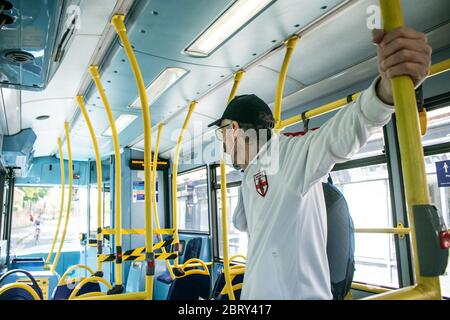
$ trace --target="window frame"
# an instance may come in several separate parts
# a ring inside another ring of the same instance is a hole
[[[394,178],[392,168],[392,160],[390,156],[390,152],[388,133],[388,125],[396,120],[391,120],[389,124],[382,127],[383,135],[384,147],[380,155],[371,156],[348,161],[343,163],[335,164],[335,165],[330,172],[367,167],[375,165],[386,164],[388,173],[388,178],[389,192],[391,203],[391,207],[392,221],[394,226],[398,225],[398,219],[396,211],[396,201],[394,193]],[[402,261],[400,245],[398,236],[393,235],[397,268],[397,273],[399,288],[403,288],[402,265]],[[396,288],[378,284],[371,284],[383,288],[391,289],[395,290]],[[357,281],[352,281],[356,283],[367,284]]]
[[[211,208],[210,201],[211,200],[207,199],[208,213],[208,231],[190,230],[182,229],[177,226],[176,226],[179,233],[182,234],[187,234],[209,236],[211,235]],[[182,171],[177,173],[177,178],[183,175],[202,170],[204,169],[206,174],[206,180],[207,196],[209,199],[209,193],[208,191],[210,183],[209,178],[208,166],[209,165],[205,164],[199,166]],[[171,184],[173,180],[173,172],[171,175]],[[178,196],[177,198],[177,206],[178,204]],[[173,216],[170,216],[171,221]],[[171,192],[171,197],[173,197],[173,195]],[[173,226],[173,220],[172,222],[172,224]]]
[[[224,263],[223,258],[220,254],[219,232],[222,232],[219,230],[218,201],[217,196],[221,189],[220,183],[219,183],[217,178],[216,169],[220,167],[219,163],[215,162],[210,165],[211,183],[210,189],[211,193],[212,213],[214,218],[213,229],[215,233],[213,236],[213,261],[217,263]],[[226,188],[240,187],[243,181],[235,181],[226,184]],[[232,260],[232,265],[239,264],[243,264],[239,261]]]

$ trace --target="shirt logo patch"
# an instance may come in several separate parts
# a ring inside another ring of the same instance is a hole
[[[254,180],[256,191],[263,197],[265,197],[267,193],[269,186],[267,177],[265,171],[260,171],[254,175]]]

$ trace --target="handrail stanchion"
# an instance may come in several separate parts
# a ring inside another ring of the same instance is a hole
[[[310,119],[336,110],[346,106],[351,102],[356,100],[359,97],[360,93],[355,93],[349,96],[326,104],[319,107],[313,108],[305,113],[305,118]],[[450,59],[447,59],[435,64],[431,66],[430,73],[427,78],[428,79],[441,73],[446,72],[450,70]],[[289,118],[280,121],[280,128],[278,129],[283,129],[289,126],[293,125],[302,121],[302,115],[296,115]]]
[[[224,155],[223,153],[220,162],[220,169],[221,175],[220,179],[221,183],[221,200],[222,222],[222,240],[224,271],[225,286],[226,286],[228,292],[229,300],[235,300],[234,289],[233,291],[232,281],[230,277],[230,270],[229,265],[231,261],[229,261],[228,252],[228,240],[227,217],[227,212],[226,175]],[[239,70],[234,77],[234,81],[232,89],[228,98],[227,105],[233,100],[235,96],[241,80],[245,74],[245,71]]]
[[[146,254],[149,259],[147,268],[145,284],[145,291],[147,295],[146,299],[152,300],[153,294],[154,257],[153,248],[153,224],[151,210],[151,187],[153,183],[151,171],[151,154],[152,150],[151,145],[151,122],[148,99],[146,90],[142,75],[136,58],[126,33],[126,29],[123,15],[115,15],[111,21],[123,45],[123,47],[130,63],[131,68],[135,78],[140,98],[144,129],[144,174],[145,220],[145,230],[146,228],[145,240]]]
[[[156,138],[155,150],[153,156],[152,173],[153,179],[152,192],[153,200],[152,202],[153,206],[153,210],[156,228],[158,230],[160,230],[160,223],[158,213],[156,197],[156,192],[157,170],[158,158],[160,141],[161,135],[164,128],[164,124],[159,122],[158,126],[157,139]],[[176,278],[173,272],[172,267],[169,260],[165,260],[166,264],[168,270],[172,280]],[[162,234],[158,233],[159,241],[163,241]],[[167,252],[164,247],[162,247],[161,250],[163,254]]]
[[[197,101],[192,101],[189,106],[188,112],[184,121],[177,143],[173,162],[172,179],[172,217],[174,233],[173,236],[177,243],[179,243],[178,227],[177,196],[177,186],[178,166],[179,160],[180,150],[184,135],[186,129],[189,122],[191,116],[195,109],[197,105]],[[178,268],[179,264],[179,257],[177,256],[174,261],[174,267]]]
[[[416,228],[413,215],[413,206],[418,205],[426,205],[430,204],[427,180],[425,170],[424,156],[420,131],[419,120],[417,112],[417,105],[413,81],[409,76],[395,76],[391,81],[394,99],[397,123],[397,135],[398,135],[406,197],[409,226],[411,230],[410,235],[412,247],[412,256],[414,264],[415,285],[413,286],[370,297],[367,299],[442,299],[440,287],[439,277],[425,277],[421,275],[419,261],[416,238]],[[403,26],[404,24],[400,0],[380,0],[381,10],[383,16],[384,26],[386,31],[390,31]]]
[[[282,97],[284,89],[285,81],[290,61],[294,50],[296,46],[299,39],[299,35],[294,35],[287,40],[286,45],[286,52],[280,72],[278,83],[275,96],[274,109],[275,131],[278,132],[281,127],[281,109]]]
[[[103,86],[100,80],[100,77],[97,66],[89,66],[89,72],[97,88],[99,94],[103,103],[111,130],[114,145],[115,165],[115,170],[114,175],[115,179],[114,183],[115,205],[114,207],[115,211],[115,250],[116,254],[115,267],[115,286],[110,292],[115,294],[123,292],[122,277],[122,256],[121,209],[121,165],[120,146],[116,127],[110,105],[105,93]]]
[[[62,144],[61,139],[59,136],[57,140],[60,160],[61,183],[61,194],[60,211],[58,219],[57,227],[56,229],[54,238],[52,243],[51,248],[45,262],[45,269],[50,268],[50,261],[53,254],[55,245],[58,237],[61,223],[64,209],[65,187],[65,168],[64,170],[65,165],[63,156],[62,151]]]
[[[102,254],[102,238],[103,238],[101,233],[103,225],[102,224],[102,171],[101,158],[98,145],[97,139],[90,119],[86,109],[85,104],[83,100],[83,96],[77,96],[77,101],[86,123],[89,130],[94,150],[95,157],[96,161],[97,193],[97,255]],[[97,274],[102,274],[102,264],[99,258],[97,258]]]
[[[67,208],[64,226],[61,239],[58,250],[50,270],[52,273],[56,271],[55,270],[59,261],[60,256],[64,243],[67,231],[68,224],[71,210],[72,202],[73,175],[73,169],[72,156],[70,140],[69,123],[65,121],[64,125],[68,155],[69,181],[68,199]]]

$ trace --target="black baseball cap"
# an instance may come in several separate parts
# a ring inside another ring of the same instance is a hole
[[[254,94],[244,95],[236,96],[227,106],[221,118],[208,125],[208,127],[215,126],[219,126],[222,120],[227,119],[239,122],[265,126],[266,128],[274,128],[274,118],[271,110],[265,102]]]

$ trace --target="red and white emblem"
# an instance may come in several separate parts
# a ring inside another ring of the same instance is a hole
[[[263,197],[265,197],[267,193],[269,186],[267,177],[265,171],[260,171],[254,175],[254,181],[256,189],[257,192]]]

